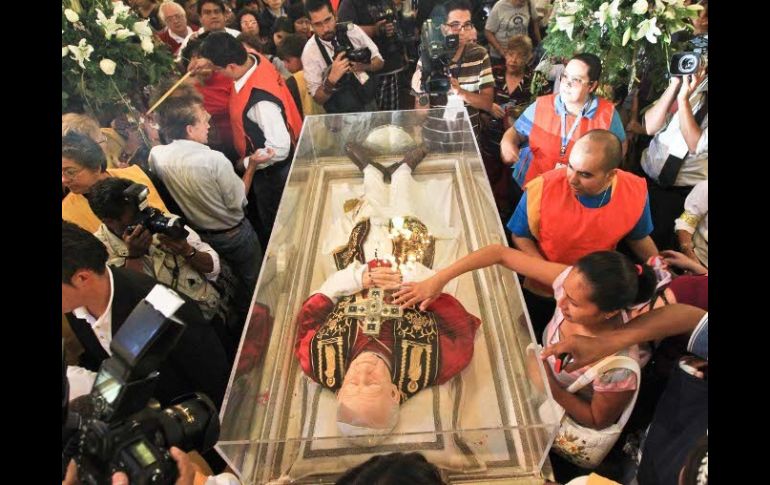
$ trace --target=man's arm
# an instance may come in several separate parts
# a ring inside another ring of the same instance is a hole
[[[350,70],[351,64],[344,52],[340,52],[334,59],[330,69],[326,78],[322,80],[320,85],[312,95],[316,102],[320,105],[322,105],[327,102],[334,92],[337,87],[337,84],[344,74]]]
[[[647,135],[654,135],[665,125],[667,114],[671,106],[682,83],[681,77],[675,76],[671,78],[669,85],[658,100],[645,114],[645,127]]]
[[[654,242],[650,236],[647,236],[641,239],[635,240],[626,238],[626,241],[630,248],[641,261],[647,261],[647,259],[658,254],[659,252]]]
[[[512,234],[511,239],[513,244],[521,251],[533,257],[545,260],[544,256],[543,256],[534,240],[527,237],[519,237]]]
[[[264,148],[272,149],[274,155],[269,159],[258,166],[257,169],[265,168],[269,165],[286,159],[291,149],[291,138],[278,105],[270,101],[261,101],[250,108],[247,114],[247,118],[258,125],[265,137]],[[247,167],[250,162],[247,156],[243,161],[244,167]]]
[[[471,106],[480,110],[491,112],[494,98],[494,86],[489,86],[481,89],[479,93],[474,93],[461,88],[459,84],[455,78],[452,78],[451,82],[457,93],[462,99],[466,103]]]
[[[565,337],[559,342],[544,349],[541,355],[543,360],[552,355],[557,356],[563,353],[568,353],[572,355],[574,360],[563,370],[570,372],[617,352],[632,345],[654,340],[658,340],[671,336],[691,333],[707,312],[696,307],[682,304],[672,304],[651,311],[636,317],[618,329],[605,334],[600,338],[573,335]]]
[[[702,131],[693,114],[689,98],[697,86],[695,76],[689,75],[682,78],[682,85],[677,96],[677,101],[679,104],[678,114],[679,113],[680,130],[690,153],[694,153],[697,151],[698,143],[702,135]]]
[[[504,51],[502,47],[492,31],[485,28],[484,33],[485,36],[490,45],[492,45],[496,51],[502,55]]]
[[[508,165],[516,163],[519,159],[520,146],[522,142],[521,138],[517,131],[511,126],[504,134],[500,143],[502,162]]]

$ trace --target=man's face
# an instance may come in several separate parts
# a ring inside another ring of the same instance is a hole
[[[399,394],[397,388],[391,381],[390,371],[382,359],[372,352],[363,352],[351,362],[337,396],[338,403],[355,416],[357,421],[374,428],[386,428],[394,406],[399,403]]]
[[[198,0],[189,0],[184,3],[184,7],[186,15],[188,21],[195,24],[199,24],[200,20],[199,16],[197,12],[197,8]]]
[[[68,189],[73,193],[78,194],[84,194],[88,192],[93,185],[98,181],[99,175],[99,171],[93,171],[79,164],[73,159],[62,157],[62,185]]]
[[[310,12],[310,20],[313,31],[321,39],[328,42],[334,39],[336,31],[335,32],[336,19],[333,13],[329,10],[328,6],[326,6],[314,12]]]
[[[264,0],[269,9],[274,10],[272,11],[277,11],[282,7],[284,0]]]
[[[293,74],[302,70],[303,66],[301,60],[301,58],[297,57],[288,57],[284,60],[284,64],[288,71]]]
[[[312,35],[313,32],[309,18],[303,16],[295,20],[293,24],[294,25],[295,33],[300,34],[308,38]]]
[[[599,194],[608,187],[617,169],[606,171],[605,166],[605,150],[602,143],[583,137],[576,142],[570,154],[567,170],[567,179],[571,189],[576,195],[585,196],[594,196]]]
[[[196,122],[192,125],[188,125],[187,129],[188,135],[188,139],[203,144],[207,144],[208,140],[210,114],[200,104],[196,104],[195,110],[196,116]]]
[[[133,224],[136,218],[136,211],[132,209],[127,209],[121,217],[116,219],[105,218],[102,221],[113,234],[121,238],[129,225]]]
[[[467,42],[473,41],[476,37],[475,27],[473,25],[471,21],[471,12],[466,10],[461,10],[457,9],[448,13],[446,24],[442,27],[445,35],[454,34],[459,34],[459,44],[462,48]]]
[[[88,290],[88,283],[92,274],[89,270],[78,270],[72,277],[69,283],[62,283],[62,313],[68,313],[79,307],[84,306],[84,296]]]
[[[201,24],[205,30],[211,32],[224,30],[225,26],[225,18],[224,13],[218,5],[214,3],[204,3],[201,9],[200,20]]]
[[[565,102],[584,104],[588,99],[589,95],[598,83],[589,81],[589,69],[588,65],[581,61],[572,59],[567,65],[562,73],[559,93]]]
[[[257,19],[253,15],[249,14],[245,14],[241,16],[240,25],[242,33],[252,33],[259,36],[259,25]]]
[[[162,4],[161,8],[165,17],[165,22],[171,32],[179,36],[185,36],[187,33],[187,20],[185,12],[167,4]]]

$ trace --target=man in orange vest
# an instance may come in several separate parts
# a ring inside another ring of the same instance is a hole
[[[512,234],[512,241],[517,248],[531,255],[562,264],[572,264],[585,255],[602,250],[613,250],[624,238],[631,250],[643,261],[659,252],[649,235],[653,228],[645,179],[619,169],[622,158],[621,141],[609,130],[596,129],[588,132],[576,142],[570,154],[567,166],[550,171],[536,178],[526,185],[526,190],[507,226]],[[550,288],[539,286],[528,280],[524,283],[524,292],[533,326],[545,325],[552,315],[555,306]],[[535,328],[536,336],[542,329]]]
[[[258,163],[252,182],[252,191],[257,204],[257,212],[260,224],[258,231],[264,246],[269,238],[293,156],[293,148],[301,131],[302,120],[296,105],[282,77],[271,63],[262,54],[248,54],[241,43],[228,34],[213,32],[205,39],[200,49],[200,57],[210,61],[221,73],[234,81],[229,107],[234,146],[240,157],[235,168],[244,171],[250,163]]]

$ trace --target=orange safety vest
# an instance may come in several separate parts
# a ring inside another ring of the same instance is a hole
[[[283,79],[276,69],[269,60],[260,54],[254,54],[258,61],[257,66],[241,90],[237,93],[233,90],[229,103],[229,112],[233,136],[233,144],[241,158],[251,153],[247,153],[247,141],[251,142],[245,132],[243,120],[253,89],[261,90],[278,99],[282,104],[281,108],[287,124],[287,128],[291,137],[292,145],[296,144],[302,125],[302,119],[290,92]],[[261,148],[257,146],[252,149]]]
[[[561,116],[555,111],[555,94],[540,97],[536,100],[535,113],[532,128],[529,135],[529,145],[533,157],[524,179],[525,184],[542,174],[555,168],[558,163],[566,164],[575,141],[588,131],[599,128],[609,130],[615,109],[611,102],[602,98],[598,98],[598,106],[596,112],[592,118],[583,117],[568,142],[566,151],[564,155],[560,155],[561,143]],[[569,114],[566,117],[565,133],[568,133],[574,122],[576,117]]]
[[[571,265],[584,256],[596,251],[611,250],[634,228],[643,212],[647,197],[647,187],[644,179],[625,171],[618,170],[613,180],[610,201],[600,208],[590,208],[582,205],[569,186],[566,176],[566,167],[548,172],[527,185],[527,211],[530,230],[537,239],[539,247],[548,261]]]

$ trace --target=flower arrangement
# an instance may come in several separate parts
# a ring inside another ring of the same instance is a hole
[[[544,40],[543,47],[548,55],[559,58],[568,58],[578,52],[594,53],[602,59],[603,71],[600,86],[617,86],[626,83],[632,84],[638,81],[638,65],[644,61],[648,70],[664,73],[667,66],[672,34],[687,29],[692,30],[692,26],[687,20],[698,16],[702,5],[685,5],[683,0],[556,0],[549,33]],[[655,76],[664,82],[666,76]]]
[[[62,0],[62,111],[87,111],[99,115],[106,113],[117,114],[133,111],[136,104],[145,109],[144,93],[147,87],[170,75],[175,68],[170,51],[157,44],[148,20],[141,20],[130,8],[119,1],[103,0]]]

